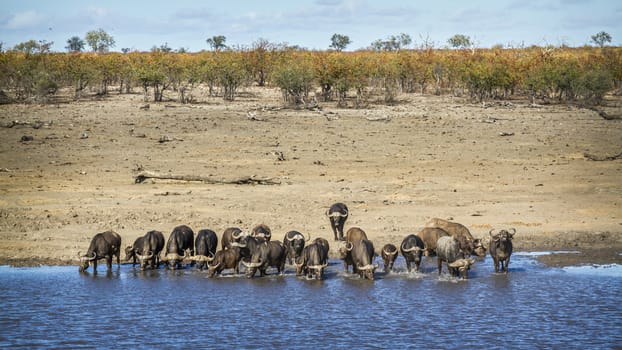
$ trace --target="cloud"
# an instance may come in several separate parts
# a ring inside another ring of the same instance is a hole
[[[45,20],[45,16],[35,11],[27,11],[25,12],[17,13],[11,16],[9,16],[4,26],[5,28],[10,29],[22,29],[39,26]]]

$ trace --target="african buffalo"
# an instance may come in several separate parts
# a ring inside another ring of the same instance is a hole
[[[221,243],[223,249],[230,249],[233,245],[237,245],[240,241],[246,234],[240,229],[236,227],[230,227],[224,230]]]
[[[440,228],[427,227],[420,230],[417,236],[419,236],[423,242],[424,246],[424,256],[436,256],[436,246],[438,238],[450,235],[446,231]]]
[[[328,260],[328,255],[330,247],[329,244],[328,240],[325,240],[327,239],[320,237],[318,237],[311,242],[317,244],[324,249],[324,253]]]
[[[192,229],[185,225],[181,225],[174,228],[170,235],[166,245],[166,255],[161,260],[165,262],[173,271],[184,259],[194,255],[194,233]]]
[[[365,232],[361,228],[357,227],[351,227],[346,233],[346,241],[352,242],[356,240],[361,240],[365,239],[367,240],[368,238]]]
[[[414,234],[410,234],[405,237],[402,242],[400,246],[400,250],[405,260],[408,272],[411,272],[411,263],[415,263],[415,271],[419,271],[422,258],[421,259],[424,249],[424,244],[420,237]]]
[[[348,207],[343,203],[335,203],[326,211],[326,215],[329,219],[334,236],[334,241],[340,240],[344,240],[344,233],[343,231],[344,225],[349,215]]]
[[[218,243],[218,239],[216,234],[214,231],[207,229],[201,229],[197,234],[195,241],[195,255],[189,259],[193,261],[197,262],[197,267],[201,270],[206,267],[208,262],[212,260],[216,251]]]
[[[322,279],[323,271],[328,265],[328,259],[327,252],[322,244],[316,241],[306,246],[305,246],[301,255],[296,260],[296,275],[299,276],[304,275],[308,277],[314,277],[319,280]]]
[[[501,230],[496,234],[493,235],[494,229],[489,231],[489,234],[491,238],[489,245],[489,251],[494,262],[495,272],[497,273],[501,270],[507,274],[513,247],[512,239],[516,231],[513,227],[509,232],[506,230]]]
[[[475,261],[474,259],[469,259],[465,258],[466,253],[461,250],[459,241],[454,236],[441,236],[437,242],[437,260],[439,275],[442,273],[442,262],[444,261],[447,263],[450,274],[457,277],[461,271],[464,279],[468,278],[467,274],[470,267]]]
[[[93,269],[96,273],[97,267],[97,261],[106,258],[107,268],[112,269],[112,259],[116,254],[117,260],[117,265],[120,266],[120,259],[121,239],[120,235],[113,231],[107,231],[102,233],[97,233],[92,239],[86,254],[82,256],[79,254],[81,264],[78,271],[82,272],[85,271],[91,263],[93,265]]]
[[[462,250],[469,255],[476,255],[483,258],[486,255],[485,248],[481,239],[474,239],[467,227],[461,224],[438,218],[433,218],[425,224],[426,227],[440,228],[458,239]]]
[[[209,272],[208,277],[213,277],[217,274],[219,274],[225,269],[234,269],[235,275],[239,274],[239,264],[241,260],[240,248],[235,246],[228,249],[221,250],[216,252],[212,261],[208,263],[208,270]]]
[[[267,241],[270,241],[271,237],[271,231],[269,227],[264,224],[260,224],[256,226],[251,230],[251,236],[259,238],[263,238]]]
[[[150,262],[151,269],[156,269],[159,265],[159,255],[164,247],[164,235],[159,231],[153,230],[148,232],[143,236],[142,245],[139,249],[136,249],[136,255],[140,263],[140,269],[144,270]]]
[[[356,240],[351,243],[352,247],[351,249],[351,253],[353,265],[355,267],[361,278],[366,278],[370,280],[374,280],[374,272],[378,265],[372,265],[374,254],[374,250],[373,243],[366,239],[361,240]]]
[[[293,260],[299,257],[303,250],[305,245],[305,242],[309,241],[310,237],[306,239],[300,232],[296,231],[290,231],[285,234],[283,242],[284,247],[286,251],[287,262],[291,265]]]
[[[128,261],[132,258],[132,266],[136,266],[135,265],[137,261],[137,254],[142,254],[142,250],[143,240],[144,236],[141,236],[137,238],[136,239],[132,245],[125,248],[125,260]]]
[[[259,239],[260,240],[253,251],[249,262],[241,261],[246,267],[246,276],[251,279],[255,274],[258,269],[262,277],[266,275],[266,270],[270,267],[276,267],[279,275],[283,273],[285,262],[285,249],[280,241],[266,241],[262,239]],[[250,237],[249,242],[253,239],[258,239],[253,237]]]
[[[384,245],[381,252],[381,256],[384,264],[384,269],[385,273],[387,273],[392,270],[395,261],[398,255],[399,251],[395,245],[389,243]]]
[[[353,246],[352,242],[347,241],[341,246],[340,246],[338,250],[340,258],[343,262],[344,267],[344,271],[347,272],[349,271],[349,266],[352,265],[353,269],[352,273],[356,273],[356,268],[353,262],[351,253]]]

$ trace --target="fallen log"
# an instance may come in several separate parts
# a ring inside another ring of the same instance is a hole
[[[144,171],[135,176],[135,183],[141,183],[148,179],[154,179],[171,180],[192,182],[193,181],[214,184],[231,184],[244,185],[248,184],[253,185],[280,185],[280,182],[269,178],[257,178],[255,175],[232,179],[220,179],[208,176],[186,175],[164,174],[160,174]]]
[[[588,153],[584,153],[584,157],[590,160],[595,161],[612,161],[617,159],[622,158],[622,152],[619,153],[615,155],[611,156],[600,157]]]

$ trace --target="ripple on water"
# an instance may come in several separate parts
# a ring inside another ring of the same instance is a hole
[[[107,272],[79,274],[76,267],[14,268],[0,267],[0,348],[85,348],[102,347],[125,348],[169,347],[230,348],[276,348],[303,349],[319,346],[337,349],[411,347],[458,349],[498,343],[500,334],[511,334],[502,346],[513,348],[605,348],[622,343],[622,304],[619,299],[620,265],[578,266],[560,269],[540,265],[533,255],[513,255],[509,274],[495,274],[490,257],[477,261],[466,280],[450,276],[445,269],[439,277],[435,259],[424,259],[420,272],[407,272],[403,261],[398,260],[394,271],[386,274],[378,269],[374,281],[363,280],[357,275],[343,272],[343,265],[333,260],[321,282],[297,277],[290,266],[285,274],[250,279],[230,273],[214,279],[206,279],[207,273],[192,269],[141,271],[125,265]]]

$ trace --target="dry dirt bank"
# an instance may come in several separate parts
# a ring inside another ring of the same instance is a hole
[[[143,109],[142,95],[112,95],[104,99],[48,105],[0,105],[0,247],[0,264],[74,264],[79,251],[85,252],[94,233],[115,229],[127,244],[150,229],[159,229],[167,235],[178,224],[188,224],[194,229],[211,228],[220,234],[229,225],[248,229],[259,223],[267,223],[278,238],[293,229],[332,240],[332,233],[324,212],[331,203],[341,200],[350,206],[351,216],[345,227],[361,226],[379,248],[387,242],[398,244],[406,234],[415,233],[431,217],[451,218],[468,226],[476,237],[486,237],[491,228],[516,228],[515,245],[518,250],[576,250],[582,252],[542,258],[552,264],[622,262],[622,160],[594,161],[584,158],[584,152],[605,157],[622,152],[622,120],[603,120],[596,112],[562,105],[531,107],[524,101],[480,105],[445,96],[404,95],[397,106],[370,105],[367,109],[345,109],[323,103],[321,111],[280,109],[279,91],[268,89],[254,90],[230,104],[214,98],[203,104],[151,103],[148,109]],[[166,174],[199,176],[226,182],[249,176],[276,181],[276,185],[229,184],[192,181],[148,180],[136,185],[133,177],[143,170]],[[33,136],[31,141],[20,141],[23,136]]]

